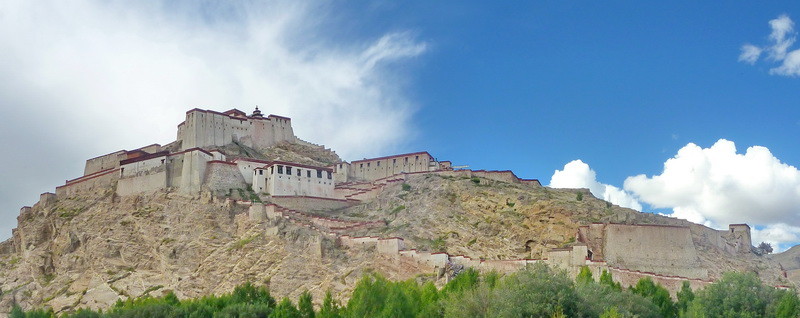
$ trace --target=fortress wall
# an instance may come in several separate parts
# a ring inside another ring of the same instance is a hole
[[[237,159],[235,163],[241,175],[244,179],[247,184],[252,186],[254,181],[255,170],[264,166],[268,163],[260,160],[259,161],[243,159]],[[253,188],[254,190],[257,188]]]
[[[245,178],[242,175],[236,164],[223,161],[210,161],[207,163],[205,179],[203,183],[205,187],[215,192],[223,192],[227,193],[229,189],[247,188],[247,183]]]
[[[477,170],[472,172],[472,176],[475,177],[483,178],[491,180],[504,182],[511,183],[518,183],[519,179],[513,172],[509,171],[493,171]]]
[[[115,169],[111,169],[97,173],[91,176],[75,179],[68,182],[62,186],[56,187],[56,195],[59,197],[68,197],[76,195],[82,192],[110,186],[117,180],[119,179],[119,168]]]
[[[166,167],[159,167],[161,168],[150,173],[124,178],[122,178],[118,181],[116,193],[121,196],[125,196],[142,193],[158,191],[167,188],[167,184],[168,176]]]
[[[387,254],[392,255],[399,255],[399,251],[405,249],[404,239],[399,238],[394,238],[380,239],[377,243],[377,249],[379,253]]]
[[[433,157],[428,152],[413,153],[384,157],[354,161],[350,165],[349,171],[351,179],[372,180],[376,180],[402,173],[423,172],[432,170],[430,164],[435,162]],[[433,168],[433,170],[438,169],[438,165]]]
[[[84,176],[99,172],[103,170],[112,169],[119,167],[119,161],[124,159],[125,151],[121,150],[116,152],[93,158],[86,160],[85,168],[84,172]]]
[[[207,162],[213,160],[213,156],[202,150],[194,150],[188,151],[182,154],[183,160],[182,169],[179,183],[174,185],[178,187],[183,193],[191,193],[200,191],[205,177]]]
[[[605,226],[604,245],[605,260],[611,265],[633,270],[694,278],[707,278],[707,271],[698,267],[699,259],[692,240],[690,229],[686,227],[634,225],[609,224]]]
[[[351,167],[349,163],[344,162],[340,162],[340,163],[334,165],[334,173],[333,171],[334,176],[334,180],[336,184],[343,183],[347,182],[349,174],[349,171]]]
[[[634,271],[613,267],[609,267],[608,270],[611,274],[614,281],[620,283],[621,286],[627,288],[636,285],[640,279],[647,277],[653,280],[657,284],[664,286],[670,293],[674,297],[681,288],[684,281],[688,281],[692,289],[696,290],[704,287],[713,282],[699,279],[692,279],[684,277],[659,275],[652,273]]]
[[[139,176],[151,173],[155,169],[159,169],[164,170],[165,168],[167,155],[165,154],[160,156],[144,160],[124,164],[120,166],[121,174],[120,172],[122,178]]]

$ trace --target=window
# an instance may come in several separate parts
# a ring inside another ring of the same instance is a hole
[[[300,177],[301,175],[301,169],[298,168],[297,171],[297,176]]]
[[[263,175],[263,170],[259,170],[259,175]]]
[[[322,170],[317,169],[317,178],[322,178]]]
[[[404,158],[404,164],[407,164],[408,162],[408,157]]]
[[[327,179],[332,179],[332,175],[330,171],[328,171],[327,174]]]
[[[283,166],[279,165],[276,167],[278,168],[277,171],[278,174],[283,174]]]
[[[311,170],[307,170],[307,177],[310,178],[311,178]]]
[[[377,164],[378,167],[380,167],[380,161],[378,161]]]
[[[418,161],[419,157],[420,156],[415,156],[415,161]]]
[[[270,167],[270,174],[274,174],[274,167]]]
[[[396,159],[393,159],[393,164],[396,164]]]
[[[287,166],[286,169],[286,173],[287,175],[291,175],[292,174],[291,171],[292,167]]]
[[[360,164],[360,168],[363,168],[363,164],[364,163]]]
[[[370,167],[370,164],[372,163],[367,163],[367,167]]]

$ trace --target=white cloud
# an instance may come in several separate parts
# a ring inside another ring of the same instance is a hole
[[[758,59],[762,51],[762,49],[756,46],[749,44],[744,44],[741,49],[742,52],[739,57],[739,61],[745,62],[750,64],[754,64]]]
[[[777,18],[769,21],[772,31],[769,37],[773,42],[773,45],[769,47],[770,58],[771,58],[777,61],[783,60],[786,54],[788,47],[792,45],[795,41],[795,37],[786,37],[793,33],[794,22],[786,15],[782,15]]]
[[[588,188],[593,195],[597,197],[617,205],[634,209],[639,211],[643,210],[641,204],[628,193],[623,190],[613,186],[601,183],[596,180],[596,173],[585,163],[580,160],[573,160],[565,165],[563,170],[556,170],[551,178],[549,186],[555,188]]]
[[[774,252],[781,252],[785,250],[800,241],[800,227],[789,226],[789,225],[782,223],[772,224],[760,230],[755,228],[752,229],[752,242],[756,245],[761,242],[765,242],[770,243],[775,250]]]
[[[641,175],[627,178],[624,183],[624,189],[634,194],[637,199],[656,208],[673,208],[673,216],[685,218],[691,221],[719,226],[734,223],[747,223],[751,225],[766,226],[770,231],[760,234],[777,242],[781,239],[796,239],[800,228],[800,172],[797,168],[781,162],[767,148],[759,146],[749,147],[744,154],[737,154],[734,142],[722,139],[709,148],[703,148],[691,143],[679,150],[676,156],[666,161],[662,174],[649,177]],[[777,235],[778,229],[795,236]]]
[[[256,104],[265,112],[292,117],[297,136],[332,148],[347,159],[383,154],[414,136],[410,118],[416,106],[403,93],[403,74],[390,69],[391,63],[404,62],[423,53],[427,47],[406,30],[388,30],[375,38],[335,38],[334,5],[321,2],[274,1],[242,2],[102,1],[8,0],[0,2],[0,96],[4,113],[0,133],[16,138],[3,138],[0,144],[8,153],[0,171],[6,179],[20,180],[17,187],[0,188],[2,218],[13,221],[20,205],[32,203],[34,196],[82,173],[82,159],[122,149],[129,149],[155,142],[165,143],[175,139],[176,125],[183,120],[185,111],[194,107],[224,110],[235,107],[250,112]],[[13,224],[0,224],[0,237],[7,237]]]
[[[770,26],[772,30],[769,39],[771,43],[763,47],[759,47],[751,44],[746,44],[741,47],[741,52],[738,60],[752,65],[758,60],[762,52],[766,51],[769,60],[780,62],[782,65],[770,69],[769,73],[774,75],[793,76],[793,77],[800,76],[800,49],[789,51],[789,48],[794,44],[796,40],[794,28],[794,22],[786,15],[782,15],[777,18],[769,21]]]

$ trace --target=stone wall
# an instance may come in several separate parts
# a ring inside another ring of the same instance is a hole
[[[247,187],[247,183],[236,164],[223,161],[209,161],[207,164],[205,179],[203,183],[207,188],[218,195],[227,193],[231,189],[243,189]]]
[[[700,261],[692,239],[689,227],[642,225],[607,224],[605,228],[604,239],[604,260],[612,266],[638,271],[658,273],[662,275],[669,275],[703,279],[708,277],[707,270],[700,268]]]
[[[158,169],[153,169],[148,173],[135,176],[131,176],[126,178],[122,178],[118,181],[116,193],[121,196],[125,196],[162,190],[167,188],[167,184],[168,176],[166,167],[163,166]]]
[[[119,179],[120,168],[115,169],[108,169],[83,177],[67,181],[65,185],[56,188],[56,195],[59,197],[68,197],[73,196],[85,191],[91,191],[100,188],[108,187],[114,184],[115,181]]]
[[[86,160],[84,172],[84,176],[96,173],[104,170],[113,169],[119,167],[119,161],[125,158],[125,153],[124,149],[119,151]]]
[[[349,179],[364,180],[375,180],[403,173],[421,172],[439,170],[438,164],[432,156],[426,152],[420,152],[383,157],[353,161],[348,169]]]

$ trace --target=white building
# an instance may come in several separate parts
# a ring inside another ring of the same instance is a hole
[[[333,172],[331,168],[312,166],[286,162],[273,162],[264,166],[254,170],[253,179],[253,190],[258,193],[267,193],[273,196],[302,196],[326,198],[334,198],[334,187]]]

